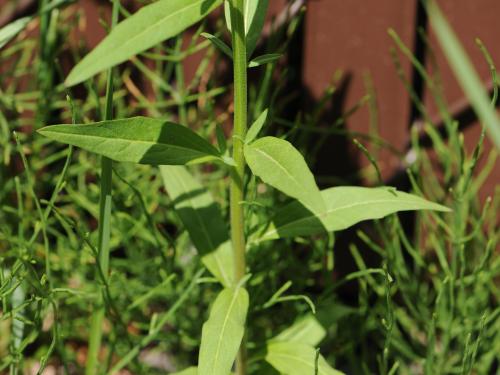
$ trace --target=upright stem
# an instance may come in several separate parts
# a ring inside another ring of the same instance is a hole
[[[244,216],[243,207],[240,203],[244,200],[243,193],[243,186],[245,166],[245,162],[243,150],[244,142],[247,126],[247,63],[246,42],[244,22],[244,0],[230,0],[232,35],[234,77],[234,117],[233,140],[233,158],[235,162],[235,170],[233,174],[230,189],[231,237],[234,251],[235,273],[235,277],[236,283],[244,277],[246,268],[245,257]],[[245,341],[243,339],[236,362],[236,371],[237,375],[246,375],[246,358]]]
[[[101,161],[101,174],[100,189],[99,212],[98,249],[98,258],[97,266],[101,267],[101,271],[104,277],[107,278],[109,267],[109,252],[110,230],[112,199],[112,160],[102,156]],[[85,375],[91,375],[98,374],[98,360],[102,337],[102,325],[105,314],[103,291],[97,301],[92,315],[89,342]],[[111,120],[113,116],[113,80],[112,69],[109,69],[107,73],[106,100],[104,118],[106,120]],[[117,24],[119,8],[117,0],[113,0],[112,21],[111,26],[113,27]]]

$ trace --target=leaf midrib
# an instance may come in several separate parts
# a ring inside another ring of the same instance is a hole
[[[206,0],[199,0],[197,2],[180,9],[168,15],[154,23],[150,25],[134,36],[123,43],[120,47],[121,48],[125,49],[125,47],[132,43],[136,43],[134,41],[141,37],[150,30],[167,21],[171,18],[184,11],[192,7],[196,6],[200,4]],[[84,72],[88,70],[92,70],[92,65],[89,65],[86,70],[81,70]],[[93,54],[88,56],[94,56]],[[140,10],[139,12],[136,14],[139,14]],[[112,34],[109,35],[112,36]]]
[[[215,356],[215,358],[213,362],[212,370],[211,374],[215,374],[214,370],[215,370],[219,355],[220,351],[221,342],[222,342],[221,338],[224,336],[224,332],[226,328],[229,317],[230,314],[232,310],[238,295],[240,291],[238,288],[234,293],[229,307],[228,312],[225,317],[223,323],[221,330],[221,335],[219,335]]]
[[[295,220],[284,225],[276,228],[263,234],[260,238],[263,238],[274,234],[283,229],[301,222],[309,220],[312,218],[317,218],[321,219],[321,216],[326,216],[335,212],[346,209],[352,208],[358,206],[369,204],[390,203],[402,203],[398,200],[392,199],[378,199],[380,200],[375,200],[360,202],[351,203],[341,207],[337,207],[326,211],[323,215],[318,215],[312,214],[302,218]],[[405,201],[405,203],[413,203],[422,205],[425,203],[413,202]]]
[[[301,185],[295,178],[292,174],[290,174],[288,170],[284,167],[274,158],[273,157],[262,150],[256,147],[252,147],[255,151],[263,155],[268,159],[270,160],[286,173],[286,175],[290,177],[297,187],[298,187],[300,191],[302,187]]]
[[[95,135],[82,134],[76,133],[67,133],[59,131],[48,130],[44,130],[39,132],[46,135],[51,134],[60,134],[64,136],[70,137],[74,136],[77,137],[97,139],[110,142],[117,141],[133,143],[146,144],[150,146],[159,145],[178,149],[185,150],[211,156],[218,157],[217,153],[210,153],[202,151],[198,149],[190,148],[183,146],[176,145],[168,143],[149,141],[139,140],[135,140],[124,138],[113,138]],[[80,146],[76,147],[84,148]]]

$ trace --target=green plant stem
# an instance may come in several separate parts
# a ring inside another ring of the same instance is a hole
[[[244,21],[244,0],[231,0],[231,14],[232,34],[234,81],[234,116],[233,139],[233,158],[235,162],[235,167],[231,182],[230,191],[231,236],[234,251],[235,271],[235,279],[236,283],[244,277],[246,271],[245,252],[244,221],[244,216],[243,207],[240,203],[244,200],[243,191],[243,186],[245,166],[245,162],[243,150],[244,145],[243,141],[245,137],[247,126],[247,64],[246,43]],[[245,340],[243,338],[236,361],[236,375],[242,375],[246,374],[246,357]]]
[[[101,174],[100,189],[99,212],[98,254],[100,267],[104,278],[107,278],[109,267],[109,249],[112,197],[112,160],[102,156],[101,163]],[[104,291],[100,295],[97,301],[92,315],[88,351],[85,375],[94,375],[98,373],[98,360],[102,337],[102,324],[105,316]],[[112,69],[109,69],[107,73],[106,99],[104,119],[111,120],[113,116],[113,78]],[[116,25],[118,18],[118,12],[119,8],[117,0],[113,0],[112,23],[112,28]]]

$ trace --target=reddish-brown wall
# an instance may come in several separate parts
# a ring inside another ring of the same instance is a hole
[[[386,30],[390,27],[394,28],[406,44],[412,46],[414,34],[415,0],[357,1],[358,5],[342,0],[313,0],[308,2],[305,27],[303,80],[315,100],[321,96],[335,71],[341,70],[344,78],[345,96],[342,110],[353,107],[367,93],[364,75],[370,74],[376,91],[381,135],[403,152],[407,136],[407,128],[410,106],[405,89],[399,80],[389,54],[390,40]],[[348,120],[347,127],[352,130],[365,132],[369,130],[369,111],[366,105],[361,108]],[[383,152],[381,166],[383,174],[387,177],[397,164],[397,159]],[[410,75],[410,64],[405,62],[404,67],[406,74]]]
[[[410,99],[397,74],[389,52],[394,43],[387,33],[388,28],[393,28],[407,46],[413,49],[416,36],[417,0],[346,1],[342,0],[309,0],[304,33],[303,80],[313,97],[319,98],[336,70],[342,70],[348,81],[343,109],[351,108],[366,92],[363,75],[367,73],[371,75],[376,91],[381,135],[400,150],[404,151],[409,139],[410,113]],[[489,49],[496,64],[500,67],[500,49],[497,44],[500,33],[496,15],[500,13],[500,3],[496,0],[441,0],[439,3],[464,45],[486,86],[490,86],[491,77],[488,67],[473,39],[479,37]],[[437,64],[441,72],[446,97],[451,108],[458,115],[469,106],[430,30],[430,44],[436,54]],[[347,127],[352,130],[365,132],[369,130],[369,108],[365,106],[347,121]],[[470,122],[465,116],[459,116],[465,128],[464,133],[467,146],[472,150],[479,136],[480,128],[477,121]],[[387,152],[381,155],[383,175],[388,178],[398,166],[398,160]],[[500,163],[497,162],[492,175],[482,191],[482,195],[492,195],[500,180]],[[431,96],[424,90],[424,99],[432,114],[438,118]],[[411,67],[407,59],[402,58],[404,72],[411,80]],[[491,143],[487,140],[484,156],[479,166],[483,165],[487,155],[491,149]],[[431,59],[426,58],[427,65]]]

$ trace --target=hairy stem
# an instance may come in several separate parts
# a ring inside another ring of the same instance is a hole
[[[243,150],[244,143],[243,142],[247,127],[247,62],[246,43],[244,21],[244,0],[231,0],[230,5],[231,13],[232,35],[234,79],[234,117],[233,140],[233,158],[235,162],[235,170],[233,174],[230,189],[231,237],[234,251],[235,269],[235,277],[236,283],[244,277],[246,268],[245,257],[244,216],[243,207],[240,203],[244,200],[243,193],[243,186],[245,166],[245,162]],[[243,339],[236,361],[236,374],[241,375],[246,374],[246,358],[245,340]]]
[[[109,267],[109,247],[112,198],[112,161],[106,157],[102,157],[101,162],[101,173],[100,190],[99,213],[98,254],[100,267],[105,278],[107,278]],[[105,314],[105,308],[103,295],[104,291],[97,300],[92,315],[85,375],[94,375],[98,373],[98,361],[102,338],[102,325]],[[106,99],[104,119],[111,120],[113,116],[113,80],[112,69],[109,69],[107,74]],[[118,18],[118,12],[119,8],[117,0],[113,0],[112,23],[112,28],[116,25]]]

